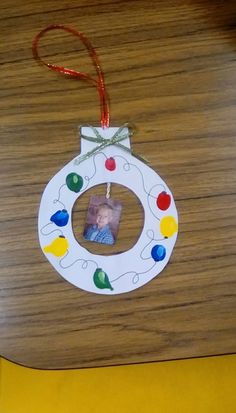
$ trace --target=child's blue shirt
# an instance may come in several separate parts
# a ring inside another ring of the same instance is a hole
[[[86,240],[88,240],[96,242],[110,245],[114,244],[114,238],[108,224],[103,227],[103,228],[99,230],[98,227],[98,225],[91,225],[87,230],[84,236]]]

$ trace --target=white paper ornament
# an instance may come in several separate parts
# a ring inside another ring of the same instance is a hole
[[[128,127],[120,128],[82,127],[81,131],[82,135],[92,139],[81,139],[81,154],[66,165],[50,180],[43,193],[39,211],[38,228],[40,244],[45,256],[60,275],[75,286],[90,292],[109,295],[126,293],[142,286],[151,280],[161,272],[168,263],[177,238],[178,218],[173,196],[171,192],[165,183],[156,172],[131,153]],[[142,231],[135,245],[130,249],[122,253],[106,256],[91,253],[77,241],[74,235],[72,225],[72,212],[74,204],[85,191],[99,184],[106,184],[107,182],[122,185],[129,189],[139,198],[144,210],[144,223]],[[96,151],[98,135],[107,142],[100,145],[100,149]],[[118,135],[121,130],[123,138],[117,141],[113,138]]]

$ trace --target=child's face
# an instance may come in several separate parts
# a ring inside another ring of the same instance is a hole
[[[103,228],[105,225],[109,224],[109,223],[112,219],[112,211],[107,208],[100,208],[98,211],[96,221],[97,224],[99,229]]]

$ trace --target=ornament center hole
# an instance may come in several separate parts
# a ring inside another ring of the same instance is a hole
[[[101,197],[106,195],[106,184],[98,185],[91,188],[78,198],[73,209],[73,229],[74,235],[80,245],[87,249],[87,250],[93,254],[104,255],[112,255],[122,253],[132,248],[137,241],[143,228],[144,220],[144,211],[141,203],[135,194],[124,186],[111,183],[111,199],[120,202],[122,205],[122,210],[120,218],[119,228],[115,243],[111,245],[102,244],[97,242],[93,242],[85,240],[83,235],[84,231],[84,227],[86,222],[88,209],[91,197],[95,195]]]

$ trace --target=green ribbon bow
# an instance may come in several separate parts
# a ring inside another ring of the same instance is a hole
[[[112,138],[108,139],[106,139],[101,136],[96,128],[92,126],[89,126],[93,131],[96,137],[92,137],[88,136],[82,134],[81,136],[82,138],[92,142],[95,142],[99,144],[94,148],[74,161],[75,165],[79,165],[82,162],[88,159],[92,156],[99,152],[103,149],[109,146],[114,145],[115,145],[121,148],[138,159],[146,163],[148,163],[148,161],[144,158],[134,153],[131,149],[120,143],[121,142],[131,136],[132,136],[132,134],[128,129],[128,134],[126,131],[124,134],[124,129],[128,127],[127,126],[126,124],[122,126],[121,126],[113,136]]]

